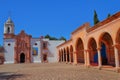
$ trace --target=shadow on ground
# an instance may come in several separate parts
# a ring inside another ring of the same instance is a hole
[[[22,74],[17,74],[9,72],[0,72],[0,80],[15,80],[16,78],[20,78],[26,76]]]

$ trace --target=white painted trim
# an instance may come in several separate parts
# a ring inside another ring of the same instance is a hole
[[[8,62],[4,62],[4,64],[13,64],[15,62],[13,61],[6,61]]]

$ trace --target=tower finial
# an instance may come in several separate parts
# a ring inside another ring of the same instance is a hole
[[[11,11],[9,11],[8,14],[8,18],[12,17],[11,16]]]

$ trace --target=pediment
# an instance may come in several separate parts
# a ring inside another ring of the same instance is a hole
[[[27,37],[27,38],[30,37],[28,34],[27,35],[23,29],[18,35],[15,36],[18,38],[23,38],[23,39]]]

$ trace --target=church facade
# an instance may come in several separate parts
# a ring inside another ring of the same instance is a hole
[[[38,38],[32,38],[32,36],[25,33],[23,29],[18,35],[15,35],[14,32],[14,25],[13,21],[9,18],[8,19],[5,23],[4,26],[4,47],[5,51],[4,54],[5,62],[4,62],[5,64],[10,63],[33,63],[50,62],[57,62],[58,60],[58,56],[56,46],[57,46],[64,42],[63,40],[50,40],[42,37]]]
[[[116,71],[120,70],[120,12],[118,12],[110,17],[98,23],[92,27],[91,27],[89,23],[86,23],[81,26],[77,29],[71,33],[71,37],[70,40],[67,41],[58,46],[57,46],[59,58],[59,62],[64,62],[68,63],[69,62],[75,64],[81,64],[81,63],[88,67],[95,66],[99,68],[100,69],[102,69],[105,65],[114,67]]]

